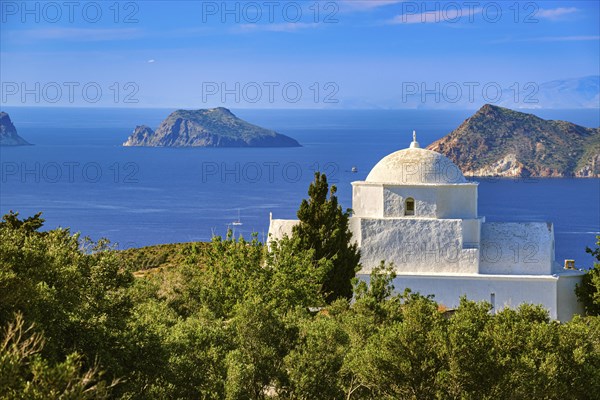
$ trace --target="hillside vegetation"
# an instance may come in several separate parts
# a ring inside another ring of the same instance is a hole
[[[156,273],[158,270],[180,266],[184,264],[188,255],[201,249],[204,249],[211,244],[204,242],[191,242],[186,243],[162,244],[137,248],[133,248],[122,250],[117,252],[118,256],[127,269],[134,272],[138,277],[149,273]]]
[[[24,219],[11,212],[0,222],[0,399],[350,399],[507,399],[548,399],[575,400],[600,398],[600,316],[579,317],[562,324],[549,319],[547,311],[533,304],[492,313],[490,303],[462,300],[459,307],[449,314],[432,299],[412,292],[393,294],[393,269],[384,263],[372,273],[369,284],[353,281],[351,301],[345,295],[345,286],[331,281],[330,271],[337,267],[349,280],[356,265],[335,263],[331,242],[321,259],[301,236],[312,229],[300,230],[291,237],[271,244],[270,252],[255,238],[215,237],[211,243],[179,244],[115,251],[107,241],[91,242],[65,229],[44,230],[40,214]],[[332,198],[319,197],[323,193],[311,186],[311,198],[303,208],[302,216],[321,215],[319,210],[328,209],[341,230],[346,215]],[[591,302],[600,305],[595,277],[583,289]],[[332,297],[329,287],[342,290]]]

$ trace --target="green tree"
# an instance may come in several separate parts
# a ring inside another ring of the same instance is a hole
[[[34,324],[34,332],[44,332],[45,342],[41,355],[51,363],[63,361],[66,357],[75,352],[82,356],[78,361],[90,369],[97,361],[110,378],[122,378],[133,361],[128,353],[131,349],[126,328],[132,306],[128,290],[133,282],[131,273],[122,269],[120,262],[106,241],[95,243],[80,239],[78,234],[72,235],[68,229],[57,229],[44,232],[39,231],[42,221],[39,214],[21,221],[14,212],[4,217],[5,222],[0,225],[0,324],[5,325],[12,320],[15,313],[21,313],[27,322]]]
[[[428,399],[435,398],[441,373],[447,368],[443,352],[443,347],[447,323],[434,300],[412,294],[403,305],[402,320],[383,325],[378,330],[366,343],[362,352],[361,363],[356,363],[357,373],[364,386],[369,387],[377,399]]]
[[[485,340],[490,349],[489,354],[495,364],[495,376],[489,398],[512,399],[516,400],[537,399],[572,398],[559,395],[558,387],[561,383],[561,378],[558,373],[559,364],[556,351],[557,347],[558,323],[549,319],[548,312],[543,307],[529,304],[523,304],[516,309],[505,308],[494,316],[486,326],[485,335]]]
[[[182,281],[181,289],[182,297],[179,311],[182,316],[188,316],[204,307],[214,313],[217,318],[230,316],[234,308],[246,295],[252,288],[261,283],[265,272],[262,267],[264,252],[263,245],[257,239],[255,234],[251,241],[247,241],[243,238],[235,239],[230,230],[226,238],[213,237],[211,245],[201,251],[201,257],[194,257],[190,258],[191,263],[181,269]]]
[[[349,337],[337,319],[325,313],[320,313],[314,318],[304,320],[300,327],[300,336],[298,345],[285,357],[285,364],[289,375],[290,383],[289,398],[304,400],[337,399],[345,398],[345,388],[341,371],[345,357],[349,349]]]
[[[323,285],[339,259],[339,252],[323,255],[329,243],[317,248],[298,235],[270,243],[270,252],[256,240],[234,239],[231,234],[200,246],[188,245],[178,259],[184,265],[131,276],[131,267],[104,241],[93,243],[62,229],[40,232],[42,219],[39,214],[21,221],[13,212],[0,223],[0,324],[8,328],[0,332],[0,398],[64,399],[109,397],[129,399],[199,398],[208,399],[421,399],[600,399],[600,317],[580,317],[563,324],[551,320],[542,306],[526,305],[490,314],[490,304],[463,300],[450,317],[432,298],[409,292],[394,294],[394,267],[382,262],[365,281],[354,279],[353,302],[342,296],[327,304]],[[310,195],[323,201],[303,202],[305,212],[314,211],[324,223],[339,218],[347,222],[337,203],[331,203],[323,175],[319,175]],[[312,232],[318,237],[344,237],[342,228],[322,227]],[[128,263],[136,263],[136,254],[129,252]],[[35,327],[25,330],[23,319],[16,314]],[[599,249],[590,252],[599,258]],[[115,377],[122,379],[113,387]]]
[[[491,304],[484,302],[475,303],[463,297],[460,301],[460,305],[449,320],[446,347],[445,351],[448,362],[448,370],[444,378],[443,391],[449,398],[478,399],[489,397],[489,392],[492,388],[495,381],[497,365],[491,355],[488,339],[485,334],[486,328],[493,317],[490,313]]]
[[[289,339],[290,333],[284,322],[273,307],[258,296],[251,296],[235,307],[235,315],[231,322],[232,335],[235,347],[226,357],[227,371],[227,376],[225,384],[226,396],[227,400],[242,399],[261,399],[272,396],[276,390],[286,384],[286,376],[283,366],[283,360],[289,349]]]
[[[580,302],[584,305],[585,310],[588,315],[599,316],[600,314],[600,236],[597,236],[596,249],[593,250],[587,246],[586,252],[592,255],[598,262],[595,262],[593,268],[589,269],[583,277],[582,282],[576,286],[576,293]]]
[[[169,329],[165,339],[165,343],[169,358],[166,365],[168,370],[168,380],[170,384],[170,389],[164,397],[170,398],[207,399],[223,399],[225,395],[226,365],[225,361],[227,353],[231,350],[231,340],[223,321],[215,318],[211,313],[205,310],[185,319],[181,319]]]
[[[368,283],[362,280],[355,279],[355,285],[354,289],[355,297],[355,303],[351,310],[358,314],[369,315],[373,318],[372,323],[375,326],[396,321],[401,318],[401,307],[404,299],[408,299],[411,295],[410,289],[402,294],[393,295],[394,288],[393,281],[396,277],[395,269],[393,264],[386,264],[382,261],[379,266],[375,267],[372,271],[369,277]]]
[[[332,268],[332,261],[324,258],[314,262],[314,250],[304,250],[298,251],[298,239],[285,237],[281,240],[270,242],[271,251],[267,252],[261,269],[265,280],[257,285],[255,292],[270,302],[283,314],[298,308],[306,310],[307,308],[324,306],[324,299],[321,292],[321,288],[324,278]]]
[[[352,280],[359,269],[360,253],[356,244],[352,242],[352,234],[349,228],[350,209],[343,211],[337,200],[335,184],[330,189],[325,175],[317,172],[314,180],[310,185],[308,191],[309,198],[302,201],[297,213],[300,223],[293,228],[293,235],[299,239],[298,244],[300,249],[314,250],[313,257],[315,263],[324,258],[332,261],[332,267],[325,277],[322,290],[328,302],[341,298],[351,299],[352,295]]]
[[[0,337],[0,399],[61,399],[65,400],[96,399],[108,398],[111,388],[115,382],[109,385],[102,380],[102,372],[95,366],[87,370],[82,370],[82,364],[81,357],[76,353],[69,354],[63,361],[52,363],[42,355],[45,339],[41,333],[33,332],[32,326],[25,328],[22,314],[17,314],[15,320],[9,323],[4,327]]]
[[[215,236],[210,246],[203,250],[202,256],[189,258],[190,263],[182,268],[169,278],[173,282],[177,282],[179,297],[170,300],[182,316],[188,316],[205,307],[219,317],[227,318],[231,316],[236,305],[244,301],[248,297],[257,296],[283,314],[298,307],[303,308],[320,306],[324,304],[320,289],[325,275],[331,268],[331,261],[323,258],[314,262],[313,250],[299,250],[296,238],[286,238],[271,242],[269,252],[255,237],[250,241],[232,238],[231,233],[224,239]]]
[[[383,261],[379,266],[373,269],[367,281],[355,279],[354,298],[354,303],[350,305],[340,299],[328,307],[329,314],[339,320],[348,337],[349,345],[340,373],[340,380],[344,390],[344,399],[376,399],[381,397],[381,392],[378,392],[377,387],[372,378],[373,366],[371,362],[375,347],[369,347],[365,344],[373,342],[375,336],[395,323],[402,321],[403,300],[409,297],[409,292],[402,295],[393,295],[393,281],[396,276],[392,265],[387,265]]]
[[[34,232],[41,228],[45,220],[41,216],[42,212],[39,212],[33,216],[22,220],[18,219],[19,213],[17,212],[13,212],[12,210],[7,214],[2,217],[2,222],[0,222],[0,228],[7,227],[11,229],[22,229],[30,233]]]
[[[568,399],[600,399],[600,317],[584,317],[576,316],[573,320],[558,326],[557,341],[554,350],[557,358],[556,367],[556,379],[558,392],[555,398]]]

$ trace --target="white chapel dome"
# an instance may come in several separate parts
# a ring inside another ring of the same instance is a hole
[[[386,156],[377,163],[370,172],[366,179],[367,182],[380,183],[403,184],[451,184],[468,183],[460,170],[452,161],[442,154],[429,150],[420,148],[414,134],[410,148],[397,151]]]

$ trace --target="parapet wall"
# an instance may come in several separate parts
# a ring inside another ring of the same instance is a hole
[[[480,261],[480,274],[527,275],[551,275],[554,262],[554,235],[552,223],[538,222],[514,223],[484,222],[481,228]]]
[[[463,245],[463,220],[457,219],[438,220],[440,219],[412,218],[380,219],[353,217],[350,224],[354,236],[360,245],[362,269],[360,273],[367,274],[383,260],[393,263],[397,273],[460,274],[474,274],[478,273],[479,255],[479,249],[472,245],[467,248]]]

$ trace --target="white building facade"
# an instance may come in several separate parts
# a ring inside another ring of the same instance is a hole
[[[414,134],[410,148],[392,153],[377,163],[364,181],[353,182],[352,216],[350,220],[350,228],[360,248],[362,269],[357,276],[367,281],[371,272],[383,260],[394,265],[397,276],[394,281],[395,291],[400,292],[407,288],[425,295],[432,294],[437,302],[449,308],[457,307],[461,296],[466,295],[469,300],[484,300],[490,302],[495,310],[527,303],[540,304],[549,310],[551,318],[566,321],[584,312],[574,293],[575,285],[581,281],[582,272],[562,269],[554,258],[554,233],[552,224],[543,222],[517,223],[486,222],[484,217],[478,215],[478,183],[467,181],[457,166],[446,157],[436,152],[420,148]],[[297,220],[271,219],[269,233],[271,240],[290,234]]]

